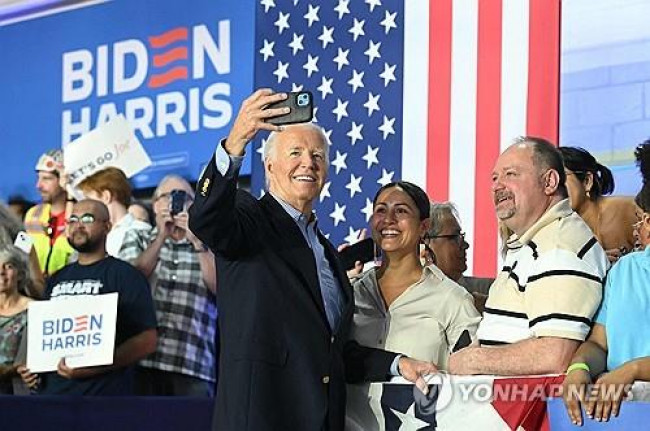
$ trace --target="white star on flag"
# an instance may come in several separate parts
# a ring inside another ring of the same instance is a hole
[[[275,42],[269,42],[268,40],[264,39],[263,43],[263,47],[259,52],[264,56],[263,59],[266,63],[269,57],[273,57],[274,55],[273,48],[275,44]]]
[[[278,27],[278,33],[281,34],[285,29],[289,29],[290,27],[289,23],[288,22],[290,15],[289,13],[285,14],[281,12],[279,12],[278,18],[276,22],[275,21],[275,26]]]
[[[357,124],[353,121],[350,129],[346,136],[350,137],[352,147],[353,146],[354,146],[358,140],[363,140],[363,136],[362,136],[361,132],[364,126],[364,124],[363,123]]]
[[[322,76],[321,83],[319,87],[317,87],[317,91],[321,92],[321,99],[325,99],[327,95],[332,94],[333,94],[332,88],[333,78],[328,78],[324,76]]]
[[[373,12],[375,8],[376,7],[381,5],[381,0],[365,0],[365,3],[369,5],[369,8],[370,12]]]
[[[331,196],[329,189],[331,185],[331,181],[325,183],[322,190],[321,190],[319,198],[321,203],[326,198],[330,198]]]
[[[270,8],[275,7],[275,1],[273,0],[261,0],[260,3],[262,5],[265,7],[264,12],[267,13]]]
[[[388,172],[386,169],[382,168],[382,174],[381,178],[376,182],[381,186],[384,186],[389,183],[393,181],[394,172]]]
[[[292,49],[292,52],[294,56],[301,50],[305,50],[304,49],[303,43],[304,35],[299,35],[295,33],[293,33],[293,38],[289,45]]]
[[[364,53],[368,58],[369,64],[372,64],[374,60],[381,57],[379,50],[381,46],[381,42],[375,43],[371,40],[369,42],[368,48]]]
[[[388,136],[388,135],[395,134],[395,130],[394,130],[393,126],[395,122],[395,118],[393,118],[389,119],[388,117],[384,116],[383,117],[383,122],[381,126],[377,129],[383,133],[383,138],[385,141]]]
[[[358,21],[355,17],[353,26],[349,29],[349,33],[353,34],[353,40],[356,42],[359,37],[365,35],[365,33],[363,26],[364,28],[365,20]]]
[[[337,64],[337,70],[339,71],[341,70],[343,66],[349,65],[349,61],[348,61],[347,57],[350,51],[349,49],[345,50],[338,48],[338,52],[336,57],[332,60]]]
[[[361,234],[362,228],[354,230],[353,227],[349,227],[348,230],[348,234],[345,238],[345,243],[350,244],[358,243],[360,234]]]
[[[377,154],[379,150],[379,147],[374,148],[370,146],[367,147],[367,153],[361,158],[367,162],[367,169],[371,168],[373,164],[379,164],[379,161],[377,157]]]
[[[339,99],[337,99],[337,104],[336,108],[331,112],[336,115],[336,119],[337,123],[340,122],[341,118],[346,117],[348,117],[347,108],[347,106],[349,102],[346,101],[344,102]]]
[[[396,68],[396,65],[391,66],[387,63],[385,63],[383,72],[379,75],[384,81],[384,87],[387,87],[390,82],[392,81],[396,81],[396,78],[394,73]]]
[[[334,43],[333,35],[334,27],[329,28],[325,26],[323,26],[323,30],[321,35],[317,38],[322,41],[323,50],[325,48],[326,48],[329,43]]]
[[[345,214],[346,206],[347,205],[339,205],[338,203],[334,203],[335,207],[333,212],[328,215],[333,219],[333,222],[334,226],[339,226],[337,225],[341,222],[345,222],[346,220]]]
[[[352,93],[356,93],[357,90],[364,87],[363,78],[365,74],[365,72],[364,71],[358,72],[355,70],[353,70],[352,78],[348,81],[348,83],[352,88]]]
[[[360,211],[364,214],[365,218],[365,220],[367,223],[370,219],[373,213],[374,209],[373,202],[368,198],[366,198],[366,202],[364,208]]]
[[[349,14],[350,12],[349,7],[348,9],[349,1],[350,0],[339,0],[338,4],[334,9],[338,14],[338,19],[341,20],[345,14]]]
[[[337,149],[336,151],[336,155],[335,159],[330,164],[336,168],[336,174],[337,174],[343,169],[347,169],[346,159],[347,157],[347,153],[340,153]]]
[[[317,63],[319,59],[319,57],[313,57],[309,54],[308,53],[308,58],[306,63],[302,66],[307,72],[307,76],[310,77],[314,72],[318,72],[319,70]]]
[[[349,190],[350,190],[350,198],[353,198],[356,193],[361,193],[362,191],[360,184],[362,179],[362,177],[361,176],[357,177],[353,174],[350,175],[350,180],[346,186],[344,187]]]
[[[390,30],[394,28],[396,29],[397,27],[395,20],[397,16],[396,12],[391,14],[387,11],[385,11],[385,16],[384,20],[380,23],[385,29],[385,33],[388,34]]]
[[[308,27],[311,27],[314,22],[319,21],[320,21],[318,14],[319,10],[320,10],[320,6],[313,7],[310,3],[308,13],[304,15],[304,17],[308,22]]]
[[[368,100],[365,102],[363,106],[368,110],[368,117],[371,117],[374,111],[380,111],[379,104],[378,104],[380,96],[378,93],[376,96],[371,93],[373,92],[369,92],[368,96]]]
[[[289,66],[289,63],[283,63],[279,60],[278,63],[276,70],[272,73],[277,76],[277,83],[281,83],[283,79],[285,79],[289,78],[289,76],[287,70]]]

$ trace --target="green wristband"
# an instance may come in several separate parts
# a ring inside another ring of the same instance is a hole
[[[573,371],[578,370],[583,370],[588,372],[589,373],[590,372],[590,368],[586,363],[582,362],[577,362],[579,363],[574,363],[570,365],[566,371],[566,375]]]

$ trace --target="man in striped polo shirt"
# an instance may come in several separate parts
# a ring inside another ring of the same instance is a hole
[[[534,137],[521,137],[500,155],[492,174],[492,191],[497,216],[513,233],[507,242],[504,266],[490,289],[483,319],[476,334],[480,342],[452,355],[449,364],[450,372],[456,374],[480,374],[517,375],[563,373],[580,342],[584,341],[591,327],[591,320],[601,301],[602,287],[608,264],[606,254],[587,225],[570,207],[565,184],[566,177],[560,152],[546,140]]]

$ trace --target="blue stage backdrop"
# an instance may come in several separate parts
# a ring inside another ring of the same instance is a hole
[[[226,134],[241,102],[252,91],[254,50],[254,0],[227,1],[199,0],[184,2],[173,0],[117,0],[0,27],[0,143],[2,147],[2,168],[0,172],[0,198],[18,192],[36,200],[34,165],[40,153],[49,148],[57,148],[119,113],[124,113],[155,164],[132,179],[136,188],[155,186],[165,174],[173,172],[195,180],[203,165],[209,158],[218,139]],[[250,174],[250,162],[246,161],[242,173]]]

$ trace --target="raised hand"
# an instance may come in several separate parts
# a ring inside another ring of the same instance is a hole
[[[245,147],[249,141],[253,139],[256,134],[259,130],[276,131],[281,131],[283,127],[267,123],[266,119],[289,113],[289,107],[269,109],[265,109],[269,104],[283,100],[288,97],[286,93],[274,93],[272,89],[265,88],[258,90],[246,99],[242,104],[225,143],[225,149],[230,155],[237,156],[243,155]]]

